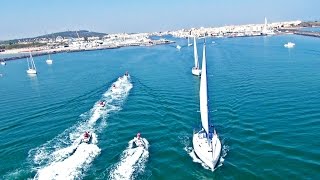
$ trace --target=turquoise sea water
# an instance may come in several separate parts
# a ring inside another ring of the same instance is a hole
[[[56,173],[72,179],[110,179],[118,177],[138,179],[288,179],[319,179],[320,159],[319,139],[320,133],[320,54],[320,41],[316,38],[291,35],[282,36],[221,39],[207,39],[207,58],[210,114],[223,145],[223,156],[218,168],[212,172],[203,167],[192,155],[192,130],[200,125],[199,104],[199,79],[191,75],[191,69],[193,65],[193,47],[183,46],[179,52],[174,45],[164,45],[152,47],[134,47],[97,51],[56,54],[52,56],[54,62],[52,66],[46,65],[44,56],[34,58],[39,74],[35,77],[29,77],[25,72],[27,65],[26,59],[7,62],[7,67],[0,66],[0,92],[1,96],[0,103],[0,169],[1,179],[26,179],[50,174],[54,177]],[[149,143],[148,151],[139,157],[129,157],[130,149],[127,144],[139,131]],[[96,143],[74,149],[72,145],[86,129],[96,134]],[[132,80],[121,84],[121,92],[115,96],[110,90],[113,82],[120,83],[118,79],[125,71],[129,71]],[[101,100],[106,100],[108,106],[97,113],[95,104]],[[282,46],[289,41],[296,43],[295,48],[287,49]],[[198,52],[202,59],[202,43],[199,39]],[[185,39],[176,39],[180,45],[188,43]]]

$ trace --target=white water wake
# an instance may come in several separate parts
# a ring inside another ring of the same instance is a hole
[[[101,99],[95,103],[93,107],[87,112],[81,115],[80,116],[82,120],[53,139],[37,148],[29,150],[29,158],[37,166],[33,168],[38,171],[34,179],[76,179],[80,178],[95,158],[95,157],[99,155],[101,150],[97,145],[98,141],[97,135],[93,132],[101,132],[105,127],[107,118],[112,112],[116,112],[120,110],[131,89],[133,86],[129,78],[124,76],[119,78],[113,83],[116,87],[115,88],[111,86],[103,95]],[[92,135],[90,144],[85,143],[81,143],[81,137],[85,131],[90,131]],[[102,101],[105,101],[105,105],[103,108],[98,104]],[[101,123],[97,126],[96,124],[99,119],[102,119]]]
[[[120,162],[117,163],[112,169],[109,176],[109,179],[122,180],[133,179],[134,173],[137,172],[135,173],[143,172],[145,167],[145,163],[146,163],[149,156],[149,152],[148,150],[149,144],[148,142],[144,137],[143,140],[146,146],[145,147],[133,147],[134,140],[130,140],[128,144],[128,147],[123,152],[120,158]]]
[[[72,146],[59,150],[53,153],[57,156],[61,158],[61,155],[65,155],[71,153],[73,153],[62,161],[55,161],[45,167],[40,169],[36,174],[35,179],[43,180],[54,179],[73,179],[80,178],[82,170],[86,170],[89,166],[96,156],[100,154],[100,148],[95,144],[80,143],[75,148]],[[92,139],[96,141],[96,138],[92,132]]]

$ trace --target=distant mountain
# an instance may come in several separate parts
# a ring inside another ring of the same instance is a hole
[[[30,38],[25,38],[9,40],[4,41],[0,41],[0,44],[14,44],[18,42],[32,42],[39,39],[44,38],[55,38],[59,36],[63,37],[64,38],[76,38],[78,37],[77,32],[79,35],[79,37],[91,37],[93,36],[98,37],[102,37],[108,34],[105,33],[93,32],[85,30],[80,30],[78,31],[68,31],[53,33],[39,36]]]

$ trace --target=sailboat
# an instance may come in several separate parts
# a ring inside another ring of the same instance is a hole
[[[192,46],[192,42],[191,44],[190,41],[189,35],[187,39],[188,39],[188,46]]]
[[[194,59],[195,65],[192,69],[192,74],[198,76],[201,74],[201,69],[200,71],[199,64],[197,50],[196,42],[196,38],[194,36]]]
[[[30,51],[30,61],[27,57],[28,68],[27,73],[30,74],[37,74],[36,68],[32,55]]]
[[[50,53],[49,56],[49,57],[46,61],[47,64],[50,65],[54,62],[53,61],[50,57]]]
[[[205,47],[205,43],[203,49],[202,71],[200,85],[200,110],[202,126],[201,130],[193,134],[193,146],[195,154],[199,157],[199,159],[209,167],[213,171],[216,165],[219,160],[221,151],[221,143],[217,134],[215,130],[211,124],[210,126],[210,123],[208,113],[208,106],[207,101],[208,103],[207,90],[207,75],[206,64]]]
[[[263,27],[262,30],[261,34],[264,35],[274,35],[275,34],[273,30],[268,29],[268,26],[267,19],[265,16],[265,22]]]

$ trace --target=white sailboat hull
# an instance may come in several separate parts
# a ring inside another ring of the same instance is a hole
[[[3,66],[7,64],[5,62],[1,62],[1,66],[2,64]]]
[[[49,59],[45,61],[47,62],[46,63],[49,65],[50,65],[54,62],[50,59]]]
[[[200,76],[201,74],[201,70],[197,68],[193,67],[192,70],[192,74],[196,76]]]
[[[218,134],[213,134],[213,137],[211,141],[211,144],[208,144],[208,140],[206,136],[206,134],[204,130],[201,130],[193,135],[193,146],[195,154],[199,157],[200,160],[204,163],[213,171],[215,167],[219,160],[221,152],[221,143],[217,135]]]
[[[28,69],[27,72],[29,74],[37,74],[37,71],[34,69]]]

